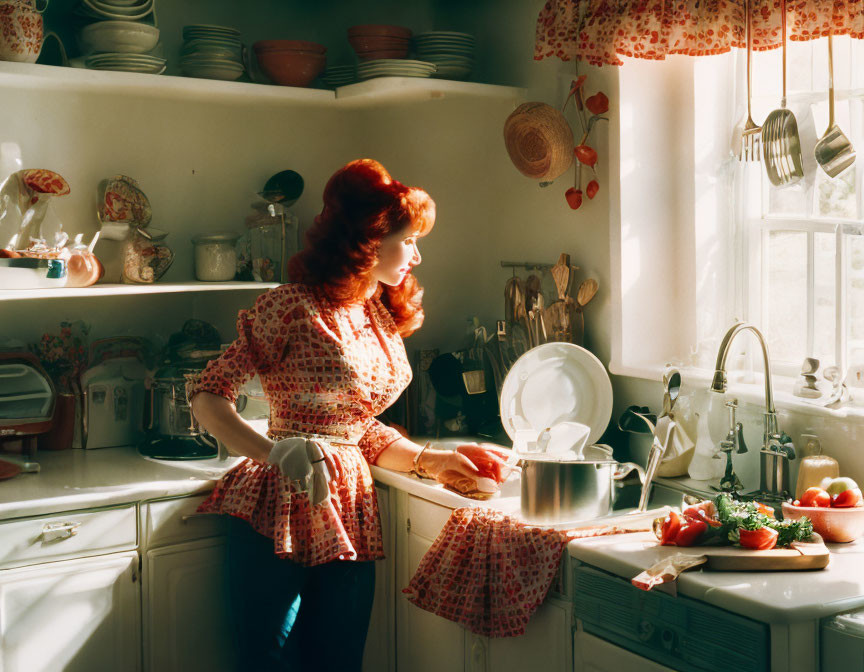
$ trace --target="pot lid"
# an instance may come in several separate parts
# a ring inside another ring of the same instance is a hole
[[[199,234],[192,237],[193,244],[224,243],[234,244],[241,236],[241,234],[229,231],[223,231],[204,234]]]

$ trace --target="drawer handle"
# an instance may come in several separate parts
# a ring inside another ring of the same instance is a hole
[[[41,536],[43,542],[48,542],[67,539],[77,534],[79,528],[82,524],[79,522],[72,521],[68,522],[47,523],[43,525]]]

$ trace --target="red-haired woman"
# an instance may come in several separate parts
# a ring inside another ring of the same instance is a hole
[[[374,561],[383,557],[382,536],[370,464],[400,471],[420,470],[434,476],[475,478],[479,471],[465,456],[449,451],[425,450],[374,418],[397,399],[412,377],[402,339],[422,324],[421,289],[411,271],[421,260],[416,241],[434,225],[435,204],[424,190],[399,184],[378,162],[366,159],[350,162],[331,177],[324,190],[324,208],[307,235],[305,249],[289,261],[290,282],[262,295],[252,309],[239,313],[237,339],[188,389],[195,418],[233,452],[248,457],[224,476],[199,511],[233,515],[229,560],[242,670],[299,669],[359,671],[374,591]],[[240,417],[233,406],[238,389],[257,372],[270,403],[269,437],[258,436]]]

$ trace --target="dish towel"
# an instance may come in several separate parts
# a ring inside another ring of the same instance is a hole
[[[484,508],[459,508],[453,512],[430,549],[422,559],[412,579],[403,591],[411,602],[421,608],[460,624],[475,634],[492,637],[514,637],[523,634],[530,617],[543,602],[557,573],[564,548],[571,539],[632,532],[636,530],[610,526],[563,530],[556,530],[529,525],[500,512]]]

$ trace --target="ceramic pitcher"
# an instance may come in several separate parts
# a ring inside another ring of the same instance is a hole
[[[0,60],[31,63],[35,63],[41,51],[44,36],[42,12],[47,8],[47,0],[42,7],[37,6],[36,0],[0,0]]]

